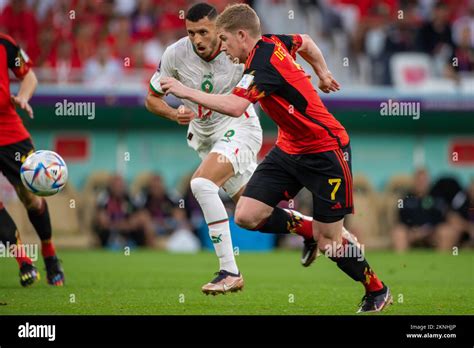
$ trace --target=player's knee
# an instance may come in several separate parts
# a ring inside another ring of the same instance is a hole
[[[219,187],[214,183],[211,180],[200,177],[191,180],[190,184],[194,197],[199,201],[204,196],[212,194],[217,194],[219,190]]]
[[[257,227],[261,225],[262,221],[268,218],[272,211],[272,209],[268,211],[252,205],[247,202],[244,198],[239,200],[236,207],[234,216],[234,220],[237,225],[243,228],[250,230],[257,230]]]
[[[330,240],[338,240],[341,238],[343,229],[343,221],[344,221],[343,217],[316,217],[313,221],[313,230],[318,231],[318,235],[323,238]]]
[[[246,229],[251,230],[256,230],[256,229],[260,224],[263,219],[256,212],[249,211],[248,209],[242,208],[237,207],[234,218],[235,223],[239,226]]]
[[[258,224],[254,222],[249,214],[243,213],[236,211],[236,213],[234,217],[235,223],[239,226],[246,229],[253,230],[257,225]]]
[[[330,224],[318,224],[318,233],[320,237],[330,241],[336,241],[340,239],[342,234],[342,227],[336,225]]]

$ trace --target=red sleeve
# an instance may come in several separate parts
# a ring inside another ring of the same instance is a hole
[[[303,42],[302,36],[300,34],[282,35],[267,34],[263,36],[265,36],[273,41],[277,43],[281,43],[288,51],[295,60],[296,58],[296,54],[298,50],[301,46]]]
[[[255,104],[260,99],[273,93],[281,87],[283,79],[273,64],[275,61],[273,51],[274,45],[257,48],[253,57],[241,80],[233,90],[233,94],[246,99]]]
[[[17,78],[22,79],[29,71],[32,65],[31,61],[27,54],[22,50],[12,38],[7,35],[0,34],[0,44],[4,46],[7,53],[7,60],[8,68],[14,73]]]
[[[257,101],[265,96],[265,92],[264,91],[260,91],[256,85],[252,83],[252,85],[246,88],[241,87],[237,86],[233,89],[232,93],[242,98],[246,99],[252,103],[256,103]],[[247,76],[251,76],[249,75],[244,75],[244,79]]]

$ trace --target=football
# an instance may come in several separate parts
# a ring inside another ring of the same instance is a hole
[[[65,162],[56,152],[45,150],[39,150],[28,156],[22,165],[20,171],[21,179],[26,188],[38,196],[50,196],[55,194],[62,190],[67,181],[68,175],[67,167]]]

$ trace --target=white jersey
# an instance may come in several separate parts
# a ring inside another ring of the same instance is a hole
[[[168,47],[164,52],[157,70],[150,80],[150,86],[153,91],[159,94],[164,94],[159,81],[164,77],[171,77],[175,78],[188,87],[215,94],[230,94],[242,77],[244,69],[244,64],[234,64],[222,51],[212,60],[206,61],[199,57],[188,37],[184,37]],[[230,126],[234,127],[243,124],[253,124],[260,127],[258,118],[252,105],[250,105],[244,115],[238,118],[228,116],[206,109],[199,105],[187,100],[183,100],[184,105],[191,109],[198,117],[191,121],[189,129],[200,138],[207,137],[225,130]]]

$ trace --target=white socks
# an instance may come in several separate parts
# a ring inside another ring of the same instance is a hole
[[[216,254],[219,259],[220,265],[220,270],[225,270],[235,274],[239,273],[235,260],[230,232],[230,228],[227,213],[223,203],[218,194],[219,188],[216,184],[209,180],[204,178],[196,178],[191,180],[191,189],[203,212],[205,220],[209,228],[209,234],[214,246]]]

